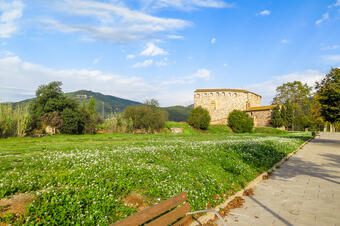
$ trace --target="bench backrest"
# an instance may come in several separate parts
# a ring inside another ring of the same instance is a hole
[[[187,192],[182,193],[162,202],[137,213],[113,224],[115,226],[131,226],[140,225],[144,224],[150,226],[159,226],[172,224],[176,226],[185,226],[190,224],[192,220],[192,216],[186,216],[186,213],[190,212],[190,205],[187,203],[183,204],[187,199]]]

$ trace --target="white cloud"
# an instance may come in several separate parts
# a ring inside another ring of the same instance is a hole
[[[155,9],[160,8],[165,8],[169,7],[174,8],[181,10],[188,11],[194,10],[200,7],[215,8],[229,8],[234,7],[234,4],[227,3],[221,0],[141,0],[144,4],[144,8],[151,8]]]
[[[320,49],[322,50],[334,50],[339,48],[340,46],[338,45],[330,45],[332,46],[327,46]]]
[[[101,92],[125,98],[135,99],[143,101],[144,96],[153,96],[159,91],[158,88],[147,83],[138,77],[128,77],[111,73],[105,73],[97,70],[79,69],[73,69],[57,70],[39,65],[26,62],[21,59],[17,56],[12,56],[10,57],[0,58],[0,81],[1,87],[7,87],[7,89],[14,87],[17,89],[27,90],[27,87],[31,87],[34,90],[41,84],[45,84],[51,81],[61,81],[65,84],[63,87],[65,91],[70,91],[80,89],[87,89]],[[0,89],[0,95],[4,101],[13,100],[17,100],[12,96],[8,96],[8,90]],[[30,97],[34,95],[34,91],[32,91],[30,96],[25,96],[24,98]]]
[[[137,63],[132,66],[133,68],[146,67],[152,65],[153,61],[152,59],[148,59],[150,60],[146,60],[142,62],[139,62]]]
[[[316,21],[315,24],[318,25],[319,25],[325,21],[329,19],[329,15],[330,14],[326,13],[324,14],[323,14],[322,18]]]
[[[168,64],[168,60],[169,59],[165,58],[160,61],[156,62],[156,65],[162,67],[169,65]]]
[[[178,35],[168,35],[167,38],[170,39],[182,39],[185,37]]]
[[[339,63],[340,65],[340,54],[336,55],[337,54],[333,55],[326,55],[322,56],[323,60],[327,63],[332,63],[330,64],[335,63]]]
[[[98,70],[78,69],[68,69],[58,70],[40,65],[24,61],[17,56],[0,57],[0,101],[6,102],[11,101],[17,101],[33,97],[38,86],[42,84],[46,84],[52,81],[62,81],[64,93],[77,90],[84,89],[100,92],[104,94],[125,98],[142,102],[146,99],[155,98],[159,100],[162,106],[181,105],[187,105],[192,103],[193,99],[193,90],[184,90],[169,88],[165,85],[160,87],[160,83],[149,83],[139,77],[133,76],[127,76],[110,73],[106,73]]]
[[[260,12],[255,15],[265,16],[269,16],[271,13],[272,12],[268,10],[264,10]]]
[[[168,85],[185,84],[190,84],[194,82],[198,79],[202,79],[206,80],[206,81],[210,79],[211,73],[209,70],[202,68],[204,69],[198,69],[198,71],[192,75],[183,77],[181,78],[173,79],[175,80],[161,82],[162,85]]]
[[[24,6],[24,5],[21,0],[7,1],[9,0],[1,0],[0,3],[0,38],[10,38],[13,33],[17,31],[17,21],[22,17],[22,13]]]
[[[120,42],[135,40],[154,39],[157,37],[162,37],[175,30],[182,29],[191,25],[191,23],[187,21],[179,19],[156,17],[136,10],[132,10],[124,6],[113,2],[107,3],[91,0],[87,0],[83,1],[79,0],[66,0],[59,2],[57,9],[77,17],[82,17],[82,23],[78,24],[64,23],[58,20],[52,19],[47,19],[40,21],[47,26],[47,28],[56,30],[60,32],[68,33],[75,32],[87,35],[91,38],[110,40]]]
[[[284,75],[276,76],[269,80],[260,83],[249,85],[245,88],[256,93],[257,93],[262,96],[262,101],[264,105],[270,104],[272,100],[276,93],[276,88],[286,82],[301,81],[302,83],[306,83],[310,86],[314,87],[316,81],[320,81],[322,78],[324,74],[321,72],[317,70],[305,70],[307,71],[300,72],[296,72]]]
[[[286,39],[281,40],[281,43],[284,44],[289,44],[290,42],[290,40]]]
[[[215,44],[216,42],[216,38],[212,38],[210,42],[212,43],[210,44]]]
[[[225,63],[224,62],[223,66],[226,67],[229,65]]]
[[[92,63],[93,64],[97,64],[100,60],[101,59],[95,58]]]
[[[337,1],[333,6],[337,7],[340,6],[340,0],[337,0]]]
[[[163,55],[167,55],[168,53],[168,52],[159,47],[158,48],[155,44],[151,43],[147,43],[146,47],[145,48],[140,54],[140,55],[145,56],[152,56]]]
[[[12,52],[7,50],[3,51],[1,51],[0,54],[0,56],[5,56],[3,57],[12,56],[16,55]]]
[[[134,59],[135,57],[135,55],[131,54],[130,54],[126,56],[126,59]]]

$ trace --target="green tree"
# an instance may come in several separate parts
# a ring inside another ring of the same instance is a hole
[[[62,133],[69,134],[82,134],[84,130],[85,123],[84,122],[83,116],[80,112],[70,108],[67,108],[62,111],[61,116],[63,120],[64,125],[62,127]]]
[[[295,81],[293,82],[288,82],[276,88],[276,95],[273,100],[272,104],[277,104],[296,103],[301,104],[307,102],[311,96],[311,93],[312,87],[310,87],[306,84],[303,84],[299,81]]]
[[[286,114],[286,112],[284,109],[284,113],[281,109],[280,111],[280,107],[278,104],[273,110],[271,115],[271,119],[270,121],[271,125],[273,125],[275,127],[282,127],[285,123],[285,115],[281,114],[283,113]]]
[[[92,96],[89,100],[88,105],[88,110],[89,114],[93,115],[97,114],[96,109],[96,102],[94,98]]]
[[[318,100],[321,105],[321,114],[324,119],[329,122],[333,124],[337,122],[340,122],[340,69],[338,68],[333,68],[322,80],[320,83],[316,83],[317,94],[318,96]]]
[[[167,120],[168,116],[167,112],[163,110],[162,110],[158,107],[158,100],[156,105],[156,102],[152,102],[151,104],[147,104],[136,106],[129,106],[125,109],[123,114],[125,119],[128,120],[132,120],[133,128],[134,129],[139,129],[143,130],[147,132],[154,132],[155,130],[159,130],[164,127],[165,121]]]
[[[61,133],[74,134],[79,134],[87,131],[85,125],[88,125],[91,120],[91,115],[89,111],[93,112],[93,104],[95,106],[92,101],[90,110],[84,109],[85,108],[80,109],[77,101],[64,95],[61,88],[62,83],[54,81],[46,85],[41,85],[36,92],[36,97],[30,109],[31,113],[30,123],[30,127],[29,131],[45,129],[43,127],[48,125],[55,126],[58,130],[60,127]]]
[[[252,132],[254,125],[253,119],[246,113],[242,111],[238,110],[234,110],[229,114],[228,119],[228,124],[231,129],[236,133],[241,133]]]
[[[193,109],[192,110],[189,116],[188,123],[188,124],[197,129],[201,129],[204,130],[208,129],[211,119],[208,110],[205,109],[199,106]]]
[[[286,105],[286,113],[284,113],[288,116],[283,119],[283,125],[290,128],[294,130],[302,130],[307,127],[310,127],[311,123],[309,116],[311,108],[311,93],[312,87],[310,87],[306,84],[303,84],[299,81],[295,81],[293,82],[288,82],[276,88],[276,95],[273,100],[272,104],[279,104]]]

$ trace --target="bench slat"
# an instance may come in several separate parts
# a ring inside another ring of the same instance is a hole
[[[180,194],[162,202],[158,204],[148,208],[135,214],[120,221],[118,221],[111,225],[118,226],[139,225],[144,223],[152,219],[184,202],[187,200],[187,194],[188,193],[184,192]]]
[[[187,216],[183,218],[179,221],[177,222],[172,226],[186,226],[191,224],[192,222],[192,216]]]
[[[190,205],[187,203],[173,210],[158,218],[154,220],[147,224],[145,225],[150,226],[165,226],[170,224],[171,223],[172,223],[181,217],[182,217],[188,212],[190,212]]]

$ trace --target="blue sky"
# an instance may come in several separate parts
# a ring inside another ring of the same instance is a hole
[[[187,105],[193,103],[193,91],[198,88],[241,88],[255,92],[263,96],[263,104],[270,104],[272,98],[275,94],[275,88],[285,82],[299,80],[312,85],[333,67],[340,67],[340,0],[259,0],[255,1],[243,0],[66,0],[0,0],[0,101],[16,101],[32,97],[38,86],[55,80],[62,81],[64,92],[85,89],[139,101],[143,101],[148,98],[157,98],[162,106],[177,105]]]

